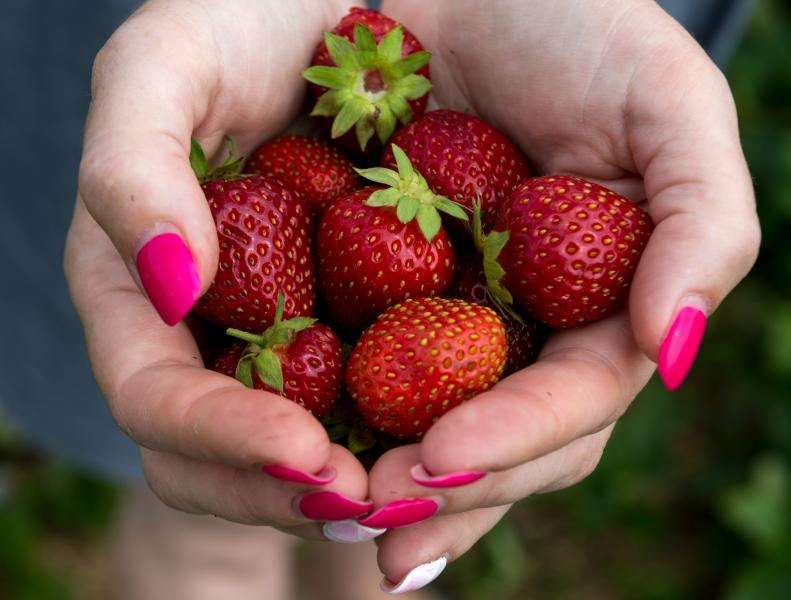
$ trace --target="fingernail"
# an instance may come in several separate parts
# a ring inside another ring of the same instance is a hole
[[[327,467],[317,474],[313,475],[290,467],[278,465],[266,465],[262,467],[262,471],[270,476],[287,482],[321,486],[329,483],[335,479],[336,473],[334,467]]]
[[[439,505],[436,501],[427,499],[403,499],[388,503],[370,515],[358,521],[362,525],[370,527],[385,528],[395,528],[408,526],[427,519],[434,515],[439,509]]]
[[[394,584],[384,578],[380,584],[381,590],[388,594],[395,595],[417,590],[424,587],[436,579],[443,571],[447,565],[448,561],[447,556],[443,556],[431,562],[425,563],[416,567],[411,571],[399,582]]]
[[[704,333],[706,322],[706,315],[698,308],[687,306],[678,313],[670,329],[659,350],[658,357],[658,369],[663,382],[668,390],[672,391],[678,388],[686,376],[696,356]]]
[[[437,476],[433,476],[428,472],[423,464],[420,463],[413,466],[410,470],[410,475],[415,482],[425,487],[440,488],[457,487],[469,484],[479,480],[485,476],[486,472],[477,471],[475,472],[457,472]]]
[[[326,522],[322,527],[324,535],[331,541],[339,543],[359,543],[371,540],[386,532],[386,528],[373,528],[360,525],[356,520],[346,520]]]
[[[340,521],[364,514],[372,508],[373,502],[357,502],[333,491],[320,491],[307,494],[301,497],[298,502],[299,511],[307,518],[318,521]]]
[[[174,233],[163,233],[149,240],[138,252],[136,258],[136,267],[142,284],[150,301],[164,322],[169,325],[174,325],[181,321],[191,309],[200,291],[200,281],[197,267],[190,251],[180,236]]]

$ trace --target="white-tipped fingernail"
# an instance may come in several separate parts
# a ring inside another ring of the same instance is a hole
[[[374,528],[364,526],[359,524],[356,520],[351,519],[347,520],[326,522],[323,526],[323,533],[330,541],[341,543],[358,543],[368,541],[385,533],[386,529]]]
[[[401,581],[396,584],[391,584],[386,578],[381,581],[380,588],[387,594],[395,595],[417,590],[422,588],[436,579],[444,570],[448,562],[448,557],[444,555],[434,561],[422,564],[416,567],[405,576]]]

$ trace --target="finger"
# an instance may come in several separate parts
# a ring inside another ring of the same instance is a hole
[[[654,53],[640,63],[626,101],[626,127],[636,166],[643,177],[649,212],[656,227],[640,261],[630,295],[631,317],[638,345],[651,357],[656,359],[665,385],[672,390],[679,386],[690,367],[703,334],[705,319],[746,274],[756,259],[760,237],[752,184],[740,143],[735,106],[725,77],[686,34],[679,31],[679,41],[669,53]],[[667,80],[670,71],[675,84],[662,87],[662,102],[656,102],[656,86]]]
[[[196,11],[191,3],[149,2],[118,29],[98,55],[94,64],[92,101],[86,125],[84,151],[80,171],[80,189],[90,212],[110,237],[130,271],[167,324],[178,322],[212,281],[217,265],[217,236],[210,210],[189,163],[190,138],[195,136],[210,156],[224,154],[223,135],[233,136],[241,153],[284,128],[298,111],[305,87],[299,74],[309,60],[314,42],[342,11],[342,3],[280,3],[276,8],[265,4],[233,5]],[[301,35],[288,35],[298,22]],[[257,19],[256,10],[266,11],[266,19]]]
[[[379,547],[378,562],[384,577],[381,585],[382,589],[390,593],[404,593],[422,588],[438,577],[447,564],[461,556],[482,537],[491,530],[506,513],[511,506],[499,506],[439,517],[411,527],[389,531],[376,541]]]
[[[438,420],[426,434],[420,446],[422,464],[432,476],[473,471],[502,471],[530,461],[567,445],[578,438],[603,430],[621,416],[637,393],[649,379],[654,367],[634,341],[626,311],[584,327],[553,333],[535,364],[501,381],[489,391],[453,409]]]
[[[167,327],[150,308],[135,286],[106,235],[78,201],[65,258],[67,276],[73,300],[85,328],[87,345],[95,377],[119,426],[137,443],[148,448],[249,469],[270,465],[286,466],[307,474],[321,472],[329,460],[330,443],[321,424],[296,403],[266,392],[248,389],[234,379],[205,369],[194,339],[186,325]]]
[[[436,502],[438,506],[437,515],[446,515],[481,508],[511,504],[533,494],[548,492],[573,486],[588,476],[598,464],[614,426],[612,425],[599,432],[579,438],[560,449],[510,469],[487,473],[478,473],[479,477],[461,481],[459,473],[450,476],[432,477],[420,462],[420,446],[416,444],[393,449],[382,456],[369,473],[370,494],[375,512],[397,498],[421,499]]]
[[[279,481],[259,473],[220,464],[203,462],[173,454],[141,449],[141,458],[147,482],[154,493],[168,506],[185,512],[214,515],[235,522],[253,525],[269,525],[308,539],[326,540],[321,524],[300,510],[300,499],[315,494],[332,494],[364,506],[367,493],[367,476],[361,464],[344,448],[333,446],[330,459],[337,471],[337,477],[319,492],[307,485]],[[363,508],[345,517],[350,518],[367,510]]]
[[[197,40],[211,39],[211,32],[197,22],[193,36],[186,36],[184,29],[156,22],[165,18],[157,8],[148,7],[137,13],[114,34],[97,56],[93,70],[92,101],[86,125],[83,156],[80,169],[79,186],[89,211],[110,237],[127,266],[165,322],[171,325],[181,320],[214,276],[217,259],[217,237],[210,210],[189,163],[189,144],[193,129],[206,115],[209,92],[218,83],[213,74],[219,72],[218,58],[195,47]],[[208,54],[206,62],[184,61],[184,57]]]

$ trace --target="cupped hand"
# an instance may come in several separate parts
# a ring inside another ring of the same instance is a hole
[[[302,509],[317,505],[316,496],[304,496],[325,482],[322,493],[337,519],[365,512],[368,484],[365,470],[347,450],[331,444],[320,424],[303,408],[276,395],[248,389],[232,379],[205,369],[194,333],[182,320],[196,298],[208,288],[216,271],[218,247],[214,221],[189,162],[190,137],[195,136],[210,155],[220,152],[224,136],[231,136],[242,153],[286,127],[300,109],[305,87],[300,77],[323,30],[330,28],[348,10],[345,2],[235,0],[221,2],[149,1],[118,29],[98,55],[94,66],[92,102],[86,128],[78,198],[65,252],[65,269],[72,296],[85,330],[93,372],[118,424],[140,447],[146,478],[154,491],[166,504],[186,511],[218,515],[237,522],[272,525],[305,537],[324,538],[319,523],[307,518]],[[138,255],[146,247],[145,265]]]
[[[615,422],[652,375],[656,361],[667,387],[678,387],[695,355],[706,318],[749,270],[756,257],[760,236],[751,181],[740,145],[734,104],[725,78],[683,28],[649,0],[523,2],[516,0],[483,3],[470,0],[427,2],[402,0],[383,3],[383,11],[408,26],[432,53],[433,95],[438,105],[478,114],[514,138],[540,174],[567,173],[601,183],[644,205],[656,227],[635,274],[627,307],[619,314],[587,326],[552,334],[536,364],[500,382],[492,390],[450,411],[432,427],[421,444],[395,449],[382,456],[369,475],[379,525],[391,518],[394,499],[421,498],[424,512],[401,510],[403,519],[418,518],[438,507],[437,517],[414,526],[389,532],[379,539],[379,564],[389,580],[411,588],[438,572],[437,560],[457,558],[498,521],[511,503],[530,494],[563,488],[582,479],[595,468]]]

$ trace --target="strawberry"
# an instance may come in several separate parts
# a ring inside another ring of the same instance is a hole
[[[442,293],[450,285],[455,257],[448,235],[442,226],[438,210],[466,220],[464,211],[446,198],[431,193],[419,173],[415,172],[400,149],[396,149],[399,172],[381,168],[358,170],[365,177],[389,186],[363,188],[336,201],[325,212],[319,225],[316,246],[321,296],[333,320],[344,329],[355,330],[367,326],[387,307],[413,296],[428,296]]]
[[[474,116],[444,109],[428,112],[394,134],[390,142],[402,148],[414,166],[425,178],[431,190],[436,193],[447,197],[471,209],[473,199],[480,199],[484,215],[484,223],[487,227],[493,223],[494,217],[515,187],[529,176],[525,160],[515,145],[502,133],[484,121]],[[395,162],[391,149],[387,148],[380,161],[381,166],[393,166]]]
[[[210,288],[195,304],[194,311],[202,317],[220,326],[263,330],[274,322],[277,291],[282,291],[285,297],[285,318],[312,315],[315,296],[315,276],[311,243],[310,211],[305,202],[277,180],[261,176],[241,176],[236,173],[242,161],[232,159],[232,147],[228,160],[216,170],[210,171],[205,157],[199,145],[193,141],[191,162],[199,179],[217,227],[219,247],[218,269]]]
[[[490,248],[489,258],[495,258],[502,268],[498,275],[489,278],[490,290],[504,302],[509,302],[511,293],[525,311],[551,327],[570,327],[599,319],[615,312],[627,297],[628,289],[641,254],[653,229],[650,217],[637,205],[607,188],[575,177],[561,176],[546,176],[528,179],[513,192],[505,209],[498,216],[495,229],[508,234],[499,248]]]
[[[506,358],[505,328],[497,314],[489,308],[455,299],[435,298],[409,299],[386,310],[362,336],[349,358],[345,374],[346,386],[360,413],[373,428],[403,440],[417,441],[439,417],[458,404],[488,389],[499,380]]]
[[[535,361],[546,337],[545,328],[535,320],[523,317],[521,321],[507,313],[500,313],[506,330],[507,350],[506,362],[501,376],[505,377],[528,366]],[[477,253],[469,253],[458,257],[453,282],[446,293],[448,297],[457,298],[494,309],[495,305],[489,294],[481,255]]]
[[[351,162],[333,146],[317,138],[292,134],[279,137],[264,143],[251,153],[244,168],[245,173],[262,175],[280,180],[294,192],[303,196],[311,208],[314,215],[320,215],[332,200],[356,188],[359,180]]]
[[[415,36],[398,23],[374,10],[353,7],[332,31],[324,33],[324,40],[317,46],[310,67],[303,72],[303,77],[312,83],[311,94],[318,100],[310,116],[334,117],[330,134],[334,140],[353,130],[355,138],[343,137],[344,146],[353,151],[373,151],[368,145],[375,133],[381,145],[385,143],[394,131],[398,122],[408,124],[413,116],[424,113],[431,85],[429,80],[428,64],[431,54],[425,51]]]
[[[250,388],[260,389],[275,393],[294,401],[308,410],[319,419],[332,408],[340,395],[343,371],[340,341],[331,329],[311,318],[297,317],[283,321],[284,297],[279,292],[273,325],[258,336],[235,329],[228,329],[228,334],[243,340],[235,342],[223,351],[211,366],[213,370],[237,378]]]

